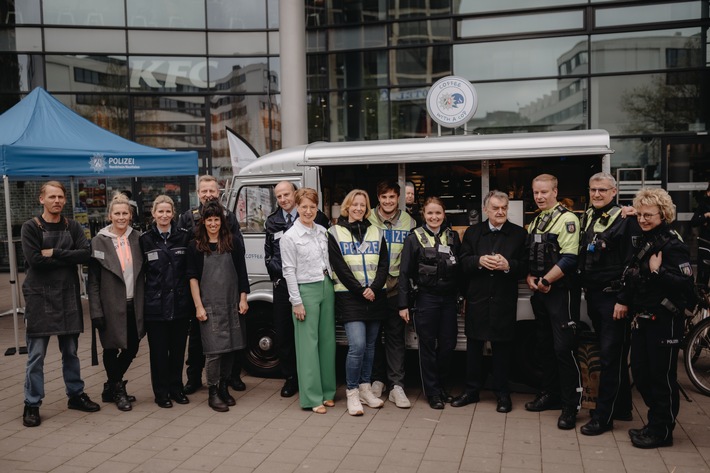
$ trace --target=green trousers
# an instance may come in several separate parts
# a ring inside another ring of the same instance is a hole
[[[326,400],[333,400],[336,389],[336,380],[335,357],[336,353],[333,282],[327,276],[324,281],[304,284],[299,284],[299,291],[306,311],[305,320],[299,321],[293,315],[300,404],[302,408],[312,408],[320,405]]]

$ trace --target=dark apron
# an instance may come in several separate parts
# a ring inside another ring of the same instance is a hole
[[[37,269],[29,268],[23,286],[23,294],[25,298],[26,306],[25,310],[26,332],[28,337],[39,336],[77,334],[83,331],[83,313],[80,303],[80,292],[77,265],[65,265],[50,269]],[[73,249],[74,243],[69,231],[43,231],[42,249],[62,249],[69,250]]]
[[[239,295],[238,280],[231,253],[214,253],[204,255],[203,273],[200,282],[200,292],[203,305],[207,313],[207,320],[200,322],[200,330],[203,349],[205,355],[226,353],[241,349],[246,346],[246,333],[238,312],[239,308]]]

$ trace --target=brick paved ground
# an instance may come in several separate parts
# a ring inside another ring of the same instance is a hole
[[[111,404],[102,404],[101,412],[90,414],[67,410],[57,345],[52,341],[45,366],[47,395],[41,408],[42,426],[28,429],[21,424],[25,355],[0,356],[0,472],[24,471],[71,472],[244,472],[455,472],[644,472],[710,472],[710,399],[694,392],[680,365],[681,381],[693,402],[682,400],[674,447],[647,451],[632,448],[626,429],[641,426],[645,407],[636,392],[633,422],[617,422],[616,431],[596,437],[584,437],[577,431],[561,431],[556,428],[557,412],[531,413],[521,408],[529,394],[513,394],[514,410],[508,414],[496,414],[493,394],[485,391],[480,404],[436,411],[429,408],[419,389],[412,387],[407,390],[414,403],[410,410],[400,410],[388,401],[382,410],[366,409],[365,416],[356,418],[346,415],[343,386],[338,389],[336,406],[323,416],[300,410],[297,398],[284,399],[279,396],[281,381],[246,377],[247,391],[235,394],[238,404],[227,413],[216,413],[207,406],[205,388],[190,397],[191,404],[162,410],[152,402],[146,341],[127,376],[129,392],[139,398],[131,412],[120,412]],[[105,378],[102,366],[90,367],[90,337],[85,333],[79,340],[86,391],[97,401]],[[12,316],[0,317],[0,349],[14,346]],[[0,274],[0,312],[12,308],[7,274]]]

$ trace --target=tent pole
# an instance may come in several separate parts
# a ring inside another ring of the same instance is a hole
[[[75,177],[71,175],[70,180],[71,201],[72,205],[72,218],[75,218],[75,204],[76,200],[75,187],[74,185],[75,181]]]
[[[12,296],[13,312],[14,335],[15,345],[14,349],[10,347],[5,353],[5,355],[19,354],[20,352],[18,329],[18,301],[17,284],[18,274],[15,248],[12,236],[11,211],[10,201],[9,178],[8,175],[3,175],[4,187],[7,233],[10,274],[10,287]]]

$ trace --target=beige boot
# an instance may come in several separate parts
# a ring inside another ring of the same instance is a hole
[[[364,383],[359,385],[359,397],[361,402],[367,405],[372,408],[380,408],[384,405],[384,401],[375,396],[372,392],[370,383]]]
[[[352,389],[346,389],[347,403],[347,407],[349,415],[354,416],[362,416],[364,412],[360,400],[359,392],[357,388]]]

